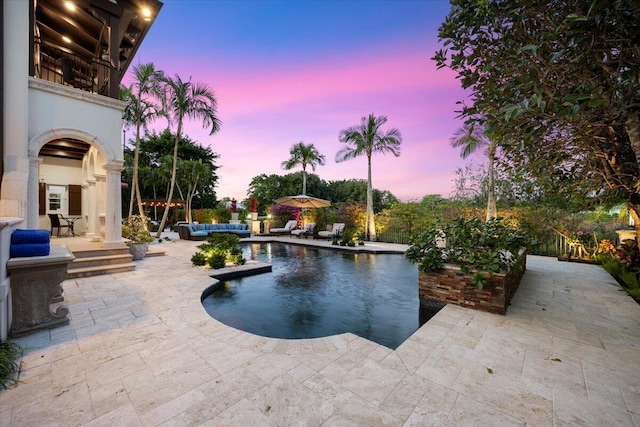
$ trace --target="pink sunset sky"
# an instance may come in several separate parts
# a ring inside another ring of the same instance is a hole
[[[167,74],[207,83],[218,99],[218,115],[222,122],[221,130],[210,137],[198,121],[185,123],[185,132],[191,139],[219,153],[217,197],[247,198],[248,183],[259,174],[287,174],[279,165],[289,158],[289,147],[300,141],[313,144],[326,158],[326,166],[318,166],[315,172],[322,180],[367,179],[366,156],[338,164],[333,159],[342,145],[337,138],[340,130],[359,124],[362,117],[371,113],[389,117],[383,131],[395,126],[402,132],[401,157],[377,154],[372,161],[373,187],[389,191],[402,200],[418,200],[429,193],[448,197],[452,189],[455,170],[467,162],[460,159],[458,150],[450,147],[449,139],[463,123],[456,116],[457,102],[465,96],[451,70],[437,70],[431,58],[438,48],[437,29],[449,11],[449,2],[424,0],[290,1],[215,1],[165,0],[164,6],[136,56],[136,63],[152,62]],[[162,128],[167,124],[161,120],[153,127]]]

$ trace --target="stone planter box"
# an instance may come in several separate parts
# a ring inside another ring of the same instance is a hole
[[[526,250],[521,250],[519,259],[509,272],[487,276],[490,284],[484,286],[482,290],[477,290],[471,281],[469,273],[463,273],[458,266],[446,263],[440,271],[426,273],[419,271],[419,295],[421,302],[429,304],[453,304],[497,314],[506,314],[507,308],[519,285],[521,279],[526,269]]]

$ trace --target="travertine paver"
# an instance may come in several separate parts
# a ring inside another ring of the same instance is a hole
[[[209,317],[199,302],[202,291],[214,282],[205,271],[191,266],[189,260],[198,242],[178,241],[162,243],[166,256],[143,259],[133,272],[70,280],[63,283],[72,321],[68,326],[23,337],[18,341],[26,348],[19,386],[0,392],[0,427],[44,425],[145,426],[168,425],[342,426],[346,425],[405,426],[513,425],[560,426],[569,425],[640,426],[640,306],[618,288],[613,279],[598,266],[559,262],[555,259],[529,256],[527,273],[505,317],[453,306],[446,307],[394,351],[351,334],[305,340],[286,340],[261,337],[230,328]],[[384,251],[390,247],[376,242],[375,248]],[[315,244],[311,239],[296,243]]]

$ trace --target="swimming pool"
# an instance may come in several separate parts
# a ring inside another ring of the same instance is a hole
[[[262,336],[293,339],[321,337],[350,332],[394,349],[420,327],[417,268],[399,254],[361,254],[277,243],[246,244],[243,249],[246,258],[271,263],[273,272],[222,282],[217,289],[203,299],[203,306],[212,317],[230,326]]]

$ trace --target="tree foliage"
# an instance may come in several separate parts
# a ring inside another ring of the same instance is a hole
[[[293,145],[290,150],[290,158],[281,164],[282,168],[286,170],[290,170],[299,165],[301,166],[303,170],[302,174],[303,178],[302,194],[306,196],[306,170],[307,166],[311,166],[312,170],[315,171],[317,165],[325,165],[325,156],[321,154],[313,144],[306,144],[301,141]]]
[[[498,141],[507,159],[516,167],[525,169],[542,184],[558,191],[594,192],[602,197],[622,197],[635,214],[640,211],[640,4],[635,0],[560,0],[539,2],[532,0],[452,0],[452,9],[438,32],[444,46],[434,57],[440,67],[449,67],[457,73],[463,88],[470,90],[469,103],[462,103],[461,115],[469,123],[479,123]]]
[[[158,199],[167,197],[171,174],[172,162],[172,153],[175,136],[168,128],[160,133],[150,132],[140,139],[140,154],[139,158],[140,172],[140,193],[143,199]],[[220,156],[209,147],[205,147],[192,140],[187,136],[181,136],[178,146],[178,156],[177,181],[180,188],[184,188],[186,194],[189,190],[189,176],[194,176],[190,173],[192,162],[201,163],[206,169],[206,173],[197,175],[197,184],[190,200],[194,209],[214,206],[216,202],[215,186],[218,179],[216,171],[219,167],[216,163]],[[125,147],[125,160],[127,165],[124,178],[128,179],[133,151]],[[180,167],[181,163],[185,167]]]
[[[209,130],[211,135],[219,130],[221,124],[217,114],[217,100],[207,84],[199,82],[183,81],[178,74],[173,77],[163,77],[162,82],[162,101],[163,109],[168,118],[169,125],[175,124],[176,128],[173,151],[172,171],[166,205],[156,237],[160,237],[162,231],[167,220],[177,176],[178,150],[184,119],[201,120],[203,128]]]

